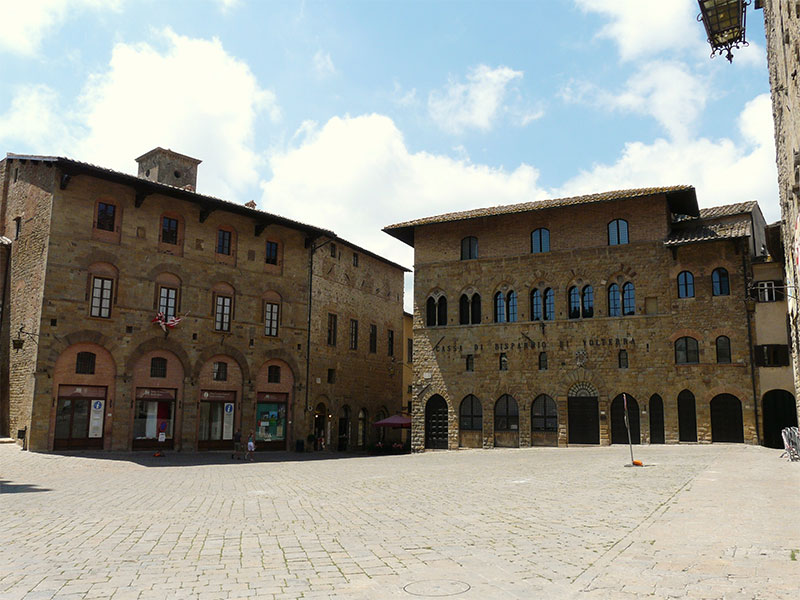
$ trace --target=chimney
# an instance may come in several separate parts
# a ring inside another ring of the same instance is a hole
[[[137,158],[138,168],[138,177],[152,181],[192,191],[196,190],[197,174],[197,167],[203,161],[170,150],[158,147]]]

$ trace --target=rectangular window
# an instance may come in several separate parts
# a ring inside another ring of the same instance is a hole
[[[465,370],[469,372],[475,371],[474,370],[474,355],[469,353],[466,357],[466,365]]]
[[[358,346],[358,321],[351,318],[350,323],[350,346],[349,346],[351,350],[356,350]]]
[[[279,305],[275,303],[265,302],[265,335],[274,337],[278,335],[279,311]]]
[[[330,256],[334,258],[338,257],[337,256],[337,248],[335,243],[330,243]]]
[[[772,281],[760,281],[756,283],[757,296],[758,302],[772,302],[776,301],[776,294],[775,283]]]
[[[176,316],[177,302],[177,288],[161,287],[159,293],[159,306],[158,310],[163,313],[167,319]]]
[[[15,227],[15,234],[14,240],[19,239],[21,232],[21,217],[17,217],[14,219]]]
[[[217,295],[215,299],[215,329],[218,331],[229,331],[230,329],[232,298],[228,296]]]
[[[501,353],[499,359],[499,370],[502,371],[507,371],[508,369],[508,363],[507,354],[505,353]]]
[[[328,313],[328,321],[327,344],[330,346],[336,346],[337,330],[337,314]]]
[[[336,370],[330,367],[327,371],[327,383],[332,384],[336,383]]]
[[[353,265],[354,267],[358,267],[359,263],[359,256],[357,253],[353,253]]]
[[[413,339],[409,338],[407,340],[407,362],[412,364],[413,360]]]
[[[269,365],[268,370],[267,383],[280,383],[281,379],[281,371],[280,366],[274,365]]]
[[[212,379],[215,381],[227,381],[227,362],[214,362],[213,365]]]
[[[96,354],[90,352],[77,352],[75,374],[87,374],[91,375],[95,373]]]
[[[115,229],[115,205],[99,202],[97,212],[97,221],[96,225],[97,229],[113,232]]]
[[[166,217],[162,217],[161,243],[177,245],[178,241],[178,223],[177,219]]]
[[[94,317],[109,318],[110,314],[112,300],[113,280],[109,278],[98,277],[94,277],[92,283],[91,308],[90,314]]]
[[[266,241],[266,263],[268,264],[277,265],[278,261],[278,243],[273,241]]]
[[[393,330],[387,330],[387,350],[390,357],[394,356],[394,334]]]
[[[217,254],[230,255],[231,253],[231,232],[229,231],[220,229],[218,231],[216,251]]]
[[[774,344],[758,345],[755,348],[755,361],[757,366],[772,367],[788,366],[790,363],[790,355],[788,345]]]
[[[167,374],[167,359],[163,357],[154,357],[151,359],[150,372],[150,378],[165,378]]]
[[[377,353],[377,326],[373,324],[370,325],[369,344],[369,349],[370,353]]]

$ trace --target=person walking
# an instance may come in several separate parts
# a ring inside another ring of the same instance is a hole
[[[240,429],[237,429],[233,436],[233,448],[232,459],[236,459],[241,460],[243,455],[242,450],[242,434]]]
[[[256,449],[254,432],[252,429],[248,437],[247,446],[247,451],[245,455],[245,460],[254,461],[253,457],[253,453]]]

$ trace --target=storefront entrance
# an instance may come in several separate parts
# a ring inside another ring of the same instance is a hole
[[[596,397],[568,397],[568,444],[599,444],[599,424],[598,401]]]
[[[236,393],[232,391],[200,390],[199,413],[198,450],[230,450],[233,446],[233,435],[236,406]]]
[[[256,434],[257,448],[267,450],[286,450],[287,393],[257,393],[256,420]]]
[[[327,437],[326,433],[327,409],[324,403],[319,403],[315,409],[314,418],[314,450],[325,450],[326,442]]]
[[[174,445],[174,430],[176,390],[160,388],[136,388],[136,401],[134,419],[134,428],[133,449],[172,449]]]
[[[106,398],[107,388],[98,386],[87,386],[59,385],[54,440],[54,449],[102,449]]]

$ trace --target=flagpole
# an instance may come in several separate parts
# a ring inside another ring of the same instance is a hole
[[[632,444],[628,413],[627,398],[625,393],[623,393],[624,409],[624,419],[626,427],[628,437],[631,459],[631,466],[635,466]]]

